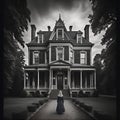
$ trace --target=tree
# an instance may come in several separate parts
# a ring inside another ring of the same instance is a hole
[[[11,89],[12,89],[13,79],[15,71],[15,63],[16,59],[17,51],[20,45],[24,47],[24,41],[22,37],[23,37],[23,32],[28,29],[28,22],[30,22],[30,12],[27,7],[27,3],[26,0],[7,0],[5,1],[4,12],[4,39],[3,46],[4,44],[3,51],[4,49],[3,58],[4,63],[3,67],[3,71],[4,85],[4,91],[5,95],[8,94]]]
[[[23,85],[24,81],[24,72],[23,67],[25,64],[24,56],[24,52],[20,49],[18,49],[17,52],[15,63],[15,67],[13,79],[12,90],[12,95],[15,96],[21,96],[21,94],[23,89],[24,83]]]
[[[101,41],[102,46],[103,45],[106,45],[106,48],[102,51],[101,56],[103,61],[104,67],[103,72],[104,70],[104,79],[102,83],[104,87],[105,91],[105,93],[110,94],[115,94],[115,90],[116,86],[115,87],[116,79],[116,50],[117,46],[116,41],[116,26],[117,20],[116,5],[116,1],[114,0],[90,0],[92,5],[93,14],[89,16],[92,30],[95,35],[100,33],[100,32],[104,30],[105,32],[105,33]],[[120,9],[117,11],[120,12]]]
[[[96,83],[96,87],[99,92],[101,92],[101,88],[102,76],[102,71],[103,65],[101,59],[102,61],[101,56],[101,54],[96,54],[94,58],[93,66],[94,65],[96,69],[96,81],[97,79]]]

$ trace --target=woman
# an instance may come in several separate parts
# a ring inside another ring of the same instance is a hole
[[[63,114],[61,113],[65,112],[64,103],[63,95],[61,90],[60,89],[57,99],[57,105],[56,112],[59,114]]]

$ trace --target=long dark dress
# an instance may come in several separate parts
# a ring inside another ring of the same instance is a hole
[[[57,103],[56,112],[59,114],[63,114],[61,113],[65,112],[64,104],[64,100],[63,97],[59,97],[58,95],[57,99]]]

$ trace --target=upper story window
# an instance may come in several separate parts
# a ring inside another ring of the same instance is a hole
[[[58,30],[57,28],[57,34],[56,35],[57,39],[64,39],[64,30],[59,28]]]
[[[73,50],[70,50],[70,62],[73,63]]]
[[[82,51],[81,53],[80,51],[80,64],[87,64],[87,56],[86,51]]]
[[[81,34],[77,34],[77,43],[82,43],[82,35]]]
[[[58,47],[57,50],[57,60],[63,60],[64,58],[64,51],[63,47]]]
[[[38,43],[43,43],[43,36],[44,38],[43,34],[39,34],[38,37]]]
[[[33,64],[39,64],[39,52],[38,51],[34,51],[33,54]]]

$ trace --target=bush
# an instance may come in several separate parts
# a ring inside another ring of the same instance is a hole
[[[94,97],[98,97],[99,95],[99,94],[98,90],[95,90],[92,95]]]
[[[39,103],[39,105],[42,105],[46,102],[44,100],[40,100]]]
[[[12,116],[12,120],[26,120],[28,116],[27,117],[28,113],[27,111],[23,111],[18,113],[13,113]]]
[[[90,92],[85,92],[84,96],[87,97],[91,96],[90,95]]]
[[[37,106],[33,105],[29,106],[27,108],[29,112],[35,112],[35,111],[37,108]]]
[[[42,92],[42,96],[45,97],[49,96],[48,95],[48,93],[46,92]]]
[[[94,113],[94,117],[98,120],[115,120],[110,116],[102,113],[102,112],[94,110],[93,115]]]
[[[78,106],[80,102],[76,100],[75,103],[76,104],[78,104]]]
[[[79,102],[79,106],[82,107],[86,106],[85,105],[83,102]]]
[[[39,107],[39,103],[32,103],[32,105],[36,106],[38,108]]]
[[[28,94],[27,93],[25,90],[22,90],[20,94],[20,97],[27,97]]]
[[[79,97],[84,97],[84,94],[82,90],[80,90],[78,96]]]
[[[72,97],[77,97],[77,92],[72,92]]]
[[[86,111],[91,112],[92,112],[92,106],[84,105],[83,107]]]

